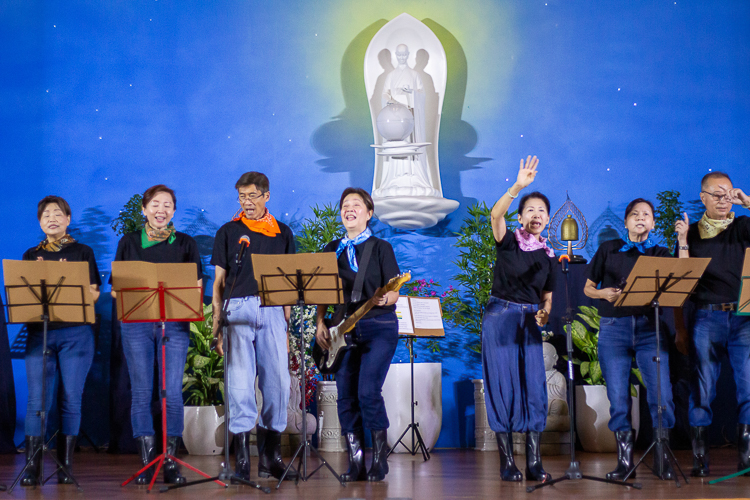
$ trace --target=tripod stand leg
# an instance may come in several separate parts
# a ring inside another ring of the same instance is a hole
[[[403,439],[408,431],[412,428],[412,424],[409,424],[405,430],[402,433],[394,445],[389,451],[386,457],[389,457],[394,451],[399,444],[400,444],[408,451],[413,455],[415,454],[415,450],[412,450],[407,447],[405,443],[403,443]]]
[[[418,426],[417,425],[415,429],[416,431],[416,436],[418,441],[418,445],[417,448],[421,447],[424,461],[427,461],[431,459],[430,454],[424,442],[420,432],[418,428]]]

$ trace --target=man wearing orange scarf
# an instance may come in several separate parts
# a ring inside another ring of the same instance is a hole
[[[289,307],[261,307],[250,254],[280,254],[295,253],[294,236],[289,227],[277,221],[266,208],[270,195],[268,178],[260,172],[246,172],[236,183],[241,210],[233,220],[223,225],[216,234],[211,264],[215,265],[215,278],[213,288],[214,334],[218,341],[217,352],[224,355],[218,323],[224,300],[228,300],[227,332],[229,343],[228,384],[225,390],[230,412],[229,430],[235,435],[236,476],[245,480],[250,480],[250,432],[257,422],[257,441],[259,454],[258,473],[260,477],[281,477],[286,467],[281,458],[281,433],[287,426],[287,406],[290,394],[290,380],[287,349],[287,327],[290,311]],[[256,373],[263,398],[263,407],[259,416],[255,396],[255,383]],[[243,256],[241,266],[236,263],[242,237],[248,237],[250,242]],[[290,472],[285,479],[296,479],[296,474]]]

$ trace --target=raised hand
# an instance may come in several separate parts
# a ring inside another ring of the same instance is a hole
[[[744,207],[750,206],[750,196],[746,195],[740,188],[734,188],[728,191],[729,201],[733,204],[740,205]]]
[[[685,211],[683,214],[683,219],[678,219],[675,224],[675,229],[677,236],[678,242],[682,245],[687,245],[687,234],[689,226],[689,220],[688,216]]]
[[[531,184],[534,180],[537,173],[536,169],[539,162],[536,156],[529,155],[525,162],[521,158],[519,171],[516,182],[519,187],[524,188]]]

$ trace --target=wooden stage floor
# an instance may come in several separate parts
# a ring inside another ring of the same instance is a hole
[[[272,487],[272,492],[267,495],[246,486],[219,487],[214,482],[163,493],[164,498],[205,500],[241,498],[295,499],[472,499],[498,498],[553,499],[599,499],[750,498],[750,478],[735,478],[710,486],[706,480],[690,478],[690,483],[677,488],[675,483],[657,480],[644,465],[638,469],[637,482],[642,483],[644,489],[640,490],[590,481],[565,481],[529,494],[525,491],[526,483],[503,483],[499,478],[499,458],[497,453],[468,450],[445,449],[434,451],[431,461],[423,462],[421,455],[393,454],[389,460],[390,472],[383,483],[350,483],[344,488],[335,481],[327,469],[322,469],[306,482],[285,482],[278,491],[274,482],[262,479],[261,484]],[[10,496],[0,492],[0,498],[99,499],[145,498],[146,488],[131,485],[121,488],[119,484],[138,469],[136,455],[112,455],[85,450],[76,454],[74,472],[84,491],[78,492],[73,485],[59,485],[54,481],[41,488],[31,489],[17,487]],[[577,453],[584,474],[601,477],[614,467],[615,454]],[[713,479],[736,471],[736,450],[730,449],[711,450]],[[0,484],[10,485],[22,467],[24,459],[22,455],[0,455]],[[222,457],[202,457],[184,456],[185,461],[210,474],[218,471]],[[545,469],[555,477],[562,475],[568,467],[569,456],[544,457]],[[339,473],[345,469],[346,457],[345,453],[325,453],[326,458]],[[692,464],[689,451],[677,451],[677,457],[687,475]],[[152,494],[157,495],[161,483],[157,481]],[[312,459],[307,463],[312,468],[318,463]],[[195,474],[188,472],[188,479],[199,478]]]

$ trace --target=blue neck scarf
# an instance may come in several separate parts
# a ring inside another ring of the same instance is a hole
[[[626,252],[635,247],[640,253],[644,254],[647,249],[655,246],[655,244],[649,236],[645,241],[641,242],[632,242],[629,238],[626,244],[621,248],[620,248],[619,252]]]
[[[360,244],[372,236],[372,232],[368,227],[365,230],[353,239],[346,237],[342,238],[337,248],[336,253],[337,259],[346,248],[350,268],[355,272],[358,272],[358,264],[356,260],[355,246]]]

